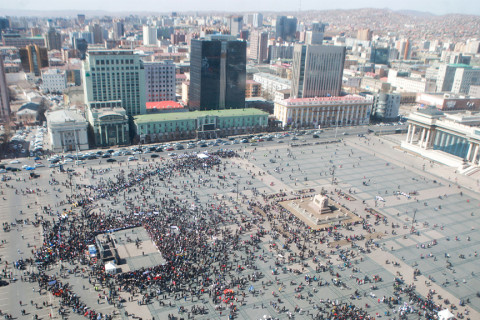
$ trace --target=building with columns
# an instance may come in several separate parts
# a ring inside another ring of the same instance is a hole
[[[445,113],[433,107],[430,107],[414,112],[408,116],[408,130],[406,138],[402,143],[402,147],[407,150],[412,151],[428,158],[447,165],[460,168],[460,173],[465,173],[465,169],[477,166],[479,162],[480,140],[480,113],[468,111],[457,113]]]
[[[57,111],[46,112],[48,134],[51,150],[55,152],[76,151],[87,150],[89,147],[87,133],[87,122],[83,116],[76,110],[57,110]]]
[[[373,101],[372,99],[356,95],[348,95],[350,96],[336,97],[298,98],[292,98],[284,100],[275,101],[274,112],[276,119],[282,122],[283,127],[290,126],[297,128],[319,127],[342,126],[368,125],[370,117]]]
[[[96,147],[102,147],[128,144],[130,140],[128,116],[125,109],[121,107],[123,101],[119,100],[114,101],[94,102],[93,101],[87,109],[86,115],[91,129],[92,141]]]

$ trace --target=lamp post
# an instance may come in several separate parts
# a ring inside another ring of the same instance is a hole
[[[414,212],[412,222],[412,228],[411,226],[412,231],[414,230],[414,226],[415,220],[417,209],[414,209]]]
[[[331,184],[334,185],[335,175],[335,165],[333,165],[332,168],[332,180]]]
[[[236,182],[236,200],[238,203],[239,191],[239,179],[237,179]]]

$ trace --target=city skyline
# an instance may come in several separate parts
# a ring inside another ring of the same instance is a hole
[[[83,1],[80,9],[76,3],[53,0],[38,2],[24,0],[19,2],[4,3],[0,10],[0,15],[11,14],[11,10],[28,11],[37,11],[40,15],[49,10],[53,15],[57,11],[72,10],[77,12],[88,11],[104,11],[114,13],[164,12],[174,11],[183,12],[200,11],[231,12],[235,11],[242,12],[265,11],[272,12],[306,12],[310,10],[346,10],[367,8],[388,9],[395,11],[417,11],[423,13],[429,13],[437,15],[458,14],[480,15],[480,7],[472,7],[468,0],[438,2],[433,0],[419,1],[408,0],[401,2],[394,2],[386,3],[380,0],[368,0],[358,1],[348,0],[341,3],[332,3],[320,4],[314,0],[278,1],[268,0],[260,4],[252,0],[243,1],[239,3],[227,2],[215,0],[207,0],[200,3],[192,0],[186,0],[181,5],[177,3],[159,4],[150,0],[142,3],[143,11],[139,8],[137,4],[129,1],[119,1],[114,3],[110,1],[98,2],[91,0]]]

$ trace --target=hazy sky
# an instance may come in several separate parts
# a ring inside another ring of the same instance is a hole
[[[426,11],[437,14],[458,13],[476,14],[480,15],[480,4],[473,0],[352,0],[330,1],[308,0],[234,0],[144,0],[140,1],[130,0],[82,0],[78,1],[68,0],[1,0],[0,5],[0,14],[3,9],[50,10],[63,10],[67,9],[80,10],[105,10],[113,12],[118,11],[150,11],[154,12],[185,11],[205,11],[209,10],[222,11],[297,11],[301,5],[302,11],[311,10],[366,8],[388,8],[399,11],[404,9],[422,11]]]

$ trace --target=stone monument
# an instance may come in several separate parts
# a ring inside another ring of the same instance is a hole
[[[328,198],[319,194],[318,194],[313,197],[311,207],[314,209],[316,213],[324,214],[328,214],[332,212],[331,208],[328,205]]]

